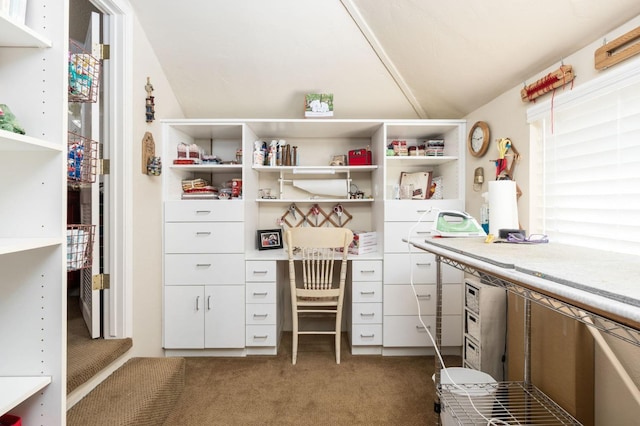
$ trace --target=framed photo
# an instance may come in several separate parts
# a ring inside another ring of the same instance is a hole
[[[259,250],[263,250],[278,249],[283,248],[282,231],[281,229],[272,229],[268,230],[257,230],[257,244]]]
[[[413,192],[410,199],[418,199],[423,200],[431,198],[432,172],[428,171],[429,172],[420,172],[412,173],[402,172],[400,179],[400,186],[407,185],[413,185]]]

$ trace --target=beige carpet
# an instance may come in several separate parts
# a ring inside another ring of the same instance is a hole
[[[90,335],[82,317],[78,303],[78,297],[69,297],[67,301],[68,305],[67,314],[67,393],[71,392],[110,364],[132,347],[132,342],[131,338],[121,339],[91,339]]]
[[[435,389],[431,379],[434,366],[433,357],[406,357],[352,356],[345,338],[342,348],[341,365],[336,365],[330,336],[301,336],[297,365],[291,365],[291,334],[285,332],[278,356],[252,356],[244,358],[186,358],[185,389],[164,426],[184,425],[436,425],[433,409]],[[459,357],[445,357],[446,366],[459,366],[461,361]]]

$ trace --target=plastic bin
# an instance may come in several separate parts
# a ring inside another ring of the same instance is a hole
[[[453,367],[442,370],[440,376],[443,389],[441,420],[442,426],[475,425],[486,425],[487,421],[482,417],[491,418],[493,410],[496,380],[484,372],[468,368]],[[461,385],[462,389],[452,387],[453,383]],[[472,400],[475,407],[471,404]]]

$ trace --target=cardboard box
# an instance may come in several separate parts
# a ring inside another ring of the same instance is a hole
[[[366,149],[359,149],[357,150],[353,150],[349,151],[348,156],[348,163],[350,166],[357,165],[372,165],[372,155],[370,150]]]
[[[354,236],[353,240],[348,249],[349,254],[358,255],[364,254],[373,253],[377,252],[377,232],[366,232],[354,231]]]

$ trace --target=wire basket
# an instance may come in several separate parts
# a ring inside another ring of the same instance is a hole
[[[68,101],[80,103],[93,103],[97,102],[101,68],[101,60],[94,57],[81,46],[70,39],[69,46],[69,56],[68,71],[69,75],[68,92]]]
[[[91,183],[95,182],[97,172],[99,143],[72,132],[68,132],[67,178],[67,182],[82,183]]]
[[[91,268],[92,264],[93,245],[95,230],[95,225],[87,225],[78,224],[74,225],[67,225],[67,271],[72,271]]]

